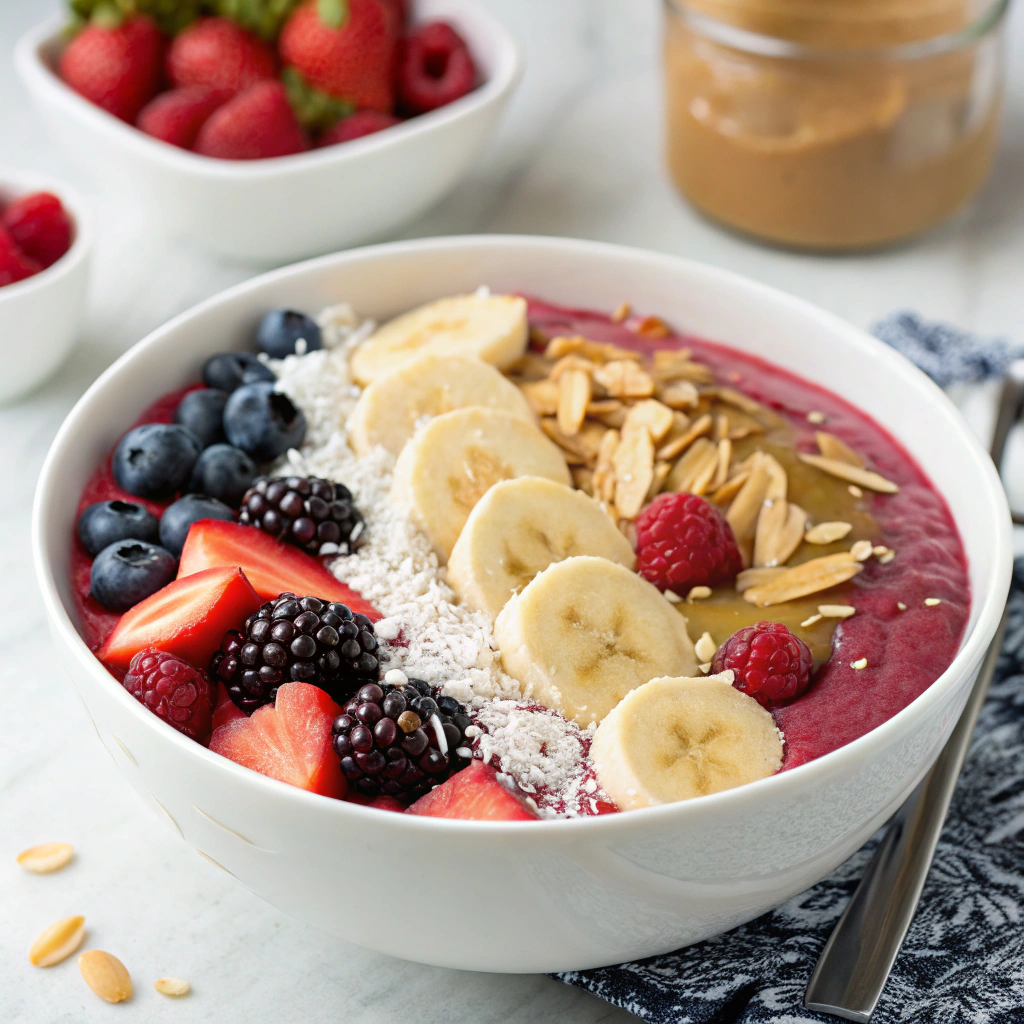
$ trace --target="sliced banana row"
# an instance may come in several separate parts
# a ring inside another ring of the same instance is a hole
[[[633,809],[689,799],[726,790],[770,776],[782,766],[783,743],[772,716],[753,699],[733,686],[731,671],[718,676],[653,679],[629,693],[600,723],[590,750],[600,784],[621,810]]]

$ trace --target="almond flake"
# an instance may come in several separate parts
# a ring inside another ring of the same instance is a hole
[[[897,609],[900,611],[904,611],[907,609],[907,605],[900,601],[897,604]]]
[[[560,447],[570,466],[584,464],[586,463],[586,454],[578,439],[565,434],[559,427],[556,419],[552,417],[543,417],[540,421],[541,427],[545,434]]]
[[[623,360],[614,360],[596,368],[593,374],[594,380],[604,388],[610,397],[621,398],[649,398],[654,392],[654,380],[634,362]]]
[[[105,951],[94,949],[81,954],[78,959],[79,970],[86,983],[93,992],[109,1003],[118,1003],[131,998],[133,990],[129,973],[120,960]]]
[[[786,567],[759,567],[745,569],[738,574],[735,583],[735,588],[739,594],[749,589],[762,585],[786,572]]]
[[[663,461],[656,461],[654,467],[653,479],[644,503],[647,503],[651,501],[660,493],[671,470],[671,464]]]
[[[890,549],[884,554],[877,557],[880,564],[888,564],[895,558],[896,554],[894,550]]]
[[[939,605],[942,603],[941,599],[935,598],[929,598],[924,600],[925,606],[932,607]]]
[[[654,316],[645,316],[637,325],[635,329],[637,333],[646,338],[656,340],[660,340],[668,337],[671,333],[669,326],[660,317]]]
[[[625,409],[624,403],[617,399],[600,399],[590,401],[586,411],[588,416],[599,416],[611,413],[615,413]]]
[[[718,448],[705,438],[699,438],[676,463],[665,482],[666,489],[676,492],[700,494],[707,487],[714,475],[718,464]]]
[[[549,376],[552,381],[558,382],[562,375],[574,370],[578,370],[590,374],[598,367],[596,363],[576,353],[571,353],[562,357],[552,366]]]
[[[821,431],[815,432],[815,438],[822,456],[849,464],[859,468],[864,468],[865,463],[861,456],[835,435]]]
[[[167,977],[163,977],[154,981],[154,987],[157,992],[163,995],[174,998],[179,998],[189,994],[191,990],[190,984],[187,980]]]
[[[859,540],[853,544],[849,552],[855,560],[859,562],[864,562],[872,556],[873,548],[869,540]]]
[[[711,636],[709,632],[704,632],[694,647],[695,653],[700,662],[711,662],[718,648]]]
[[[631,312],[631,305],[625,302],[620,304],[612,314],[611,316],[611,320],[616,323],[622,323],[628,318]]]
[[[814,625],[818,622],[822,620],[823,617],[820,613],[812,615],[802,622],[801,623],[801,628],[808,628]]]
[[[559,396],[557,412],[557,420],[560,430],[567,435],[575,435],[579,430],[583,422],[591,396],[591,376],[582,369],[570,369],[558,378]]]
[[[70,844],[62,842],[51,842],[28,848],[18,855],[17,860],[18,864],[32,873],[43,874],[54,872],[68,864],[73,855],[73,848]]]
[[[719,441],[717,451],[717,464],[714,476],[709,486],[716,490],[724,485],[728,479],[729,469],[732,456],[732,442],[726,437]]]
[[[755,434],[764,433],[764,426],[752,417],[735,409],[728,415],[729,427],[728,437],[732,440],[739,440]]]
[[[578,335],[570,337],[557,337],[550,342],[545,351],[545,356],[550,359],[559,359],[568,354],[575,353],[600,364],[615,359],[624,359],[637,362],[643,360],[640,353],[609,343],[597,342]]]
[[[656,399],[652,398],[640,401],[630,407],[626,416],[623,426],[624,433],[633,429],[646,428],[650,433],[652,440],[656,443],[660,441],[668,434],[674,423],[673,411],[667,406]]]
[[[816,545],[823,545],[830,544],[843,539],[850,533],[853,527],[850,523],[838,521],[831,521],[817,524],[805,533],[804,540],[808,543]]]
[[[807,413],[806,418],[807,421],[812,424],[821,424],[825,422],[826,418],[825,414],[819,411],[812,411]]]
[[[872,548],[872,553],[877,557],[884,555],[889,549],[884,545],[877,545]]]
[[[690,424],[684,433],[665,444],[657,452],[658,458],[668,460],[674,459],[684,451],[697,439],[710,432],[713,425],[712,417],[708,414],[704,414]]]
[[[664,404],[674,409],[687,408],[696,408],[699,403],[699,394],[695,385],[689,381],[681,380],[662,384],[658,390],[658,396]]]
[[[729,479],[716,490],[711,496],[711,500],[716,504],[722,505],[731,501],[742,488],[749,477],[749,471],[745,471]]]
[[[851,663],[850,667],[855,670],[861,670],[867,667],[867,658],[862,658],[858,660]]]
[[[689,592],[686,599],[688,603],[709,598],[712,594],[711,588],[706,586],[694,586]]]
[[[755,414],[761,410],[761,405],[741,392],[733,388],[723,387],[706,388],[704,394],[717,398],[723,402],[751,415]]]
[[[537,416],[554,416],[558,409],[559,399],[559,389],[557,384],[549,379],[525,383],[520,385],[520,389]]]
[[[818,605],[818,610],[821,616],[828,618],[838,618],[843,619],[851,617],[857,612],[853,606],[836,604]]]
[[[606,503],[610,503],[614,500],[615,482],[615,475],[613,459],[620,442],[620,434],[615,430],[608,430],[602,439],[595,466],[592,480],[595,497]]]
[[[670,350],[662,349],[654,353],[653,371],[656,378],[663,383],[684,380],[699,384],[711,384],[715,378],[713,372],[707,365],[692,361],[689,349]]]
[[[863,497],[863,492],[860,488],[855,485],[850,485],[848,488],[848,492],[855,498],[859,499]]]
[[[738,542],[742,543],[753,538],[757,521],[769,484],[769,471],[764,453],[757,453],[758,457],[752,466],[749,477],[734,499],[727,512],[726,517]]]
[[[876,492],[892,494],[900,491],[898,486],[877,473],[848,464],[834,459],[802,453],[798,453],[801,461],[833,476],[859,486],[865,487]]]
[[[826,590],[850,579],[864,568],[849,553],[843,552],[818,558],[786,570],[763,584],[745,590],[743,597],[747,602],[762,607],[780,604]]]
[[[529,350],[504,371],[506,375],[521,377],[528,381],[536,381],[547,377],[550,369],[550,363],[544,356],[537,352]]]
[[[803,539],[807,515],[802,508],[788,502],[784,498],[763,504],[756,525],[753,559],[753,567],[769,567],[782,565],[791,557]]]
[[[714,426],[712,435],[712,439],[717,443],[727,437],[729,433],[729,423],[728,416],[722,413],[720,413],[714,416]]]
[[[642,507],[653,479],[655,451],[650,434],[646,429],[639,429],[623,434],[613,457],[615,476],[615,503],[619,516],[627,520],[634,519]]]
[[[768,471],[769,481],[765,494],[765,501],[783,500],[787,497],[788,487],[788,475],[783,467],[773,455],[764,453],[764,463]]]
[[[702,674],[706,675],[709,674],[713,663],[709,662],[699,664],[698,667]]]
[[[683,600],[680,596],[670,589],[666,589],[663,593],[663,596],[671,603],[679,603]]]
[[[66,917],[56,922],[43,931],[31,945],[28,956],[30,964],[40,967],[49,967],[62,961],[72,954],[80,946],[85,934],[85,918],[80,915]]]

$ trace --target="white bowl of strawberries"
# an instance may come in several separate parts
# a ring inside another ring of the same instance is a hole
[[[127,13],[111,18],[118,5],[73,0],[77,33],[69,41],[61,18],[37,27],[19,42],[14,59],[20,76],[47,121],[72,155],[104,185],[132,198],[166,230],[226,256],[250,263],[273,264],[344,247],[387,232],[425,211],[454,187],[483,147],[517,81],[521,64],[511,36],[471,0],[421,0],[410,13],[402,0],[294,0],[290,4],[244,7],[248,19],[235,20],[236,6],[221,0],[155,8],[154,19],[133,12],[148,5],[124,4]]]

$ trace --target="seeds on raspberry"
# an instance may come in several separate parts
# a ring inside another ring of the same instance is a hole
[[[206,673],[172,654],[148,647],[133,657],[123,681],[124,688],[155,714],[181,733],[204,745],[208,745],[212,729],[213,689]]]
[[[734,686],[755,699],[765,707],[801,696],[810,685],[813,660],[808,645],[781,623],[761,621],[755,625],[742,628],[732,635],[719,649],[712,662],[712,671],[717,674],[730,669],[734,674]]]

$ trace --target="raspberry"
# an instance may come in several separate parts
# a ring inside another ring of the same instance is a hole
[[[133,657],[123,681],[125,689],[155,714],[181,733],[205,746],[211,738],[214,690],[206,674],[174,655],[154,648],[146,648]]]
[[[734,578],[742,567],[741,557],[731,528],[722,515],[703,498],[692,494],[673,493],[658,496],[637,518],[637,572],[661,590],[672,589],[683,597],[694,585],[712,586]]]
[[[0,287],[19,282],[38,273],[43,269],[39,263],[25,255],[17,246],[6,230],[0,225]]]
[[[9,204],[3,213],[2,224],[16,245],[25,256],[47,269],[69,250],[72,239],[72,227],[71,222],[59,198],[51,193],[39,192],[20,197]]]
[[[812,656],[807,644],[781,623],[761,621],[755,625],[742,628],[735,633],[719,648],[712,662],[712,673],[719,673],[729,668],[735,673],[734,686],[766,707],[773,703],[787,701],[800,696],[807,690],[811,680]]]
[[[433,22],[416,28],[406,39],[398,70],[398,84],[401,106],[410,113],[420,114],[442,107],[468,94],[475,87],[476,71],[473,59],[465,42],[452,26],[445,22]]]
[[[321,135],[317,144],[321,147],[350,141],[370,135],[401,123],[399,118],[372,110],[361,110],[354,113],[338,122]]]

